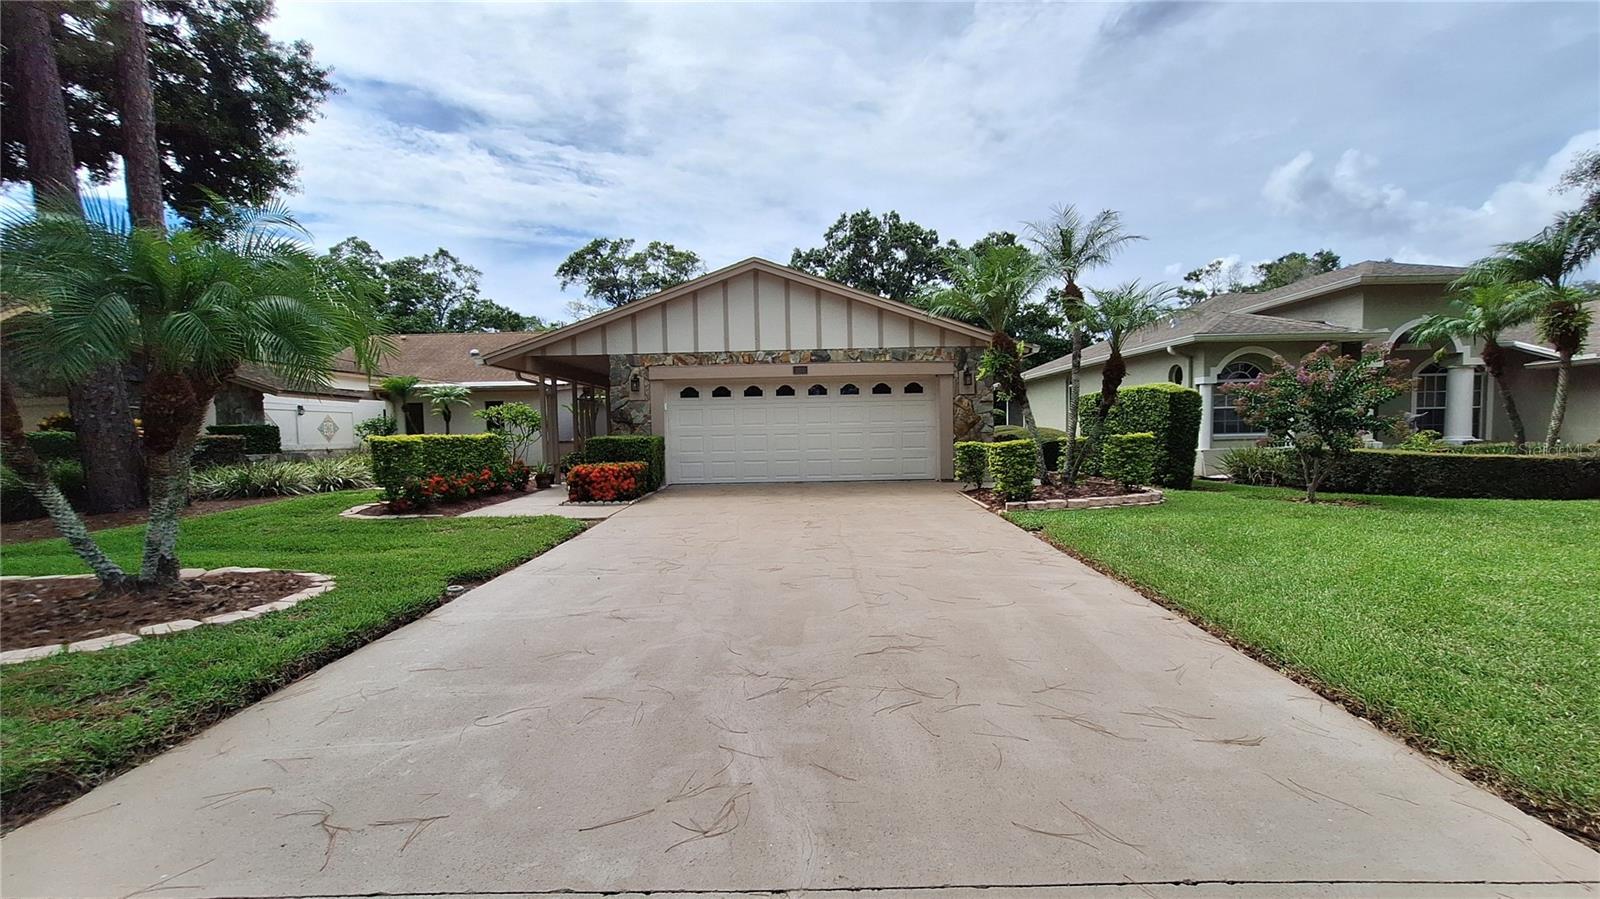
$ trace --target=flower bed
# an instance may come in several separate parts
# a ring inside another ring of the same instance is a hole
[[[414,476],[404,478],[397,488],[386,488],[382,497],[391,513],[413,512],[433,506],[489,497],[511,491],[525,491],[532,476],[532,470],[518,459],[507,465],[487,465],[477,471],[453,475],[432,474],[420,477]]]
[[[570,502],[618,502],[635,500],[646,493],[649,477],[647,464],[643,462],[608,462],[575,465],[566,475]]]

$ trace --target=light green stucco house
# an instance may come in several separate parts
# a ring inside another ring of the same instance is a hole
[[[1124,386],[1167,381],[1199,389],[1204,402],[1196,465],[1198,473],[1214,473],[1223,452],[1259,439],[1215,389],[1220,382],[1250,378],[1269,366],[1274,355],[1294,360],[1327,342],[1352,350],[1364,345],[1386,346],[1407,360],[1414,388],[1394,405],[1412,417],[1414,428],[1438,430],[1448,442],[1509,441],[1512,431],[1497,390],[1488,381],[1477,345],[1431,346],[1412,344],[1408,334],[1423,318],[1445,310],[1448,285],[1466,271],[1460,267],[1367,261],[1263,293],[1218,295],[1197,304],[1170,320],[1132,335],[1123,348],[1128,370]],[[1500,342],[1509,349],[1507,379],[1531,441],[1544,439],[1555,385],[1555,352],[1538,340],[1530,324],[1504,336]],[[1592,333],[1582,355],[1575,358],[1562,439],[1570,443],[1600,442],[1600,333]],[[1070,357],[1061,357],[1025,372],[1030,402],[1039,425],[1064,429]],[[1098,343],[1083,352],[1084,395],[1096,391],[1109,350]]]

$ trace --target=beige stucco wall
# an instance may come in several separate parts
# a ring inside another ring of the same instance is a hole
[[[1568,443],[1600,443],[1600,365],[1574,366],[1571,372],[1568,400],[1561,433],[1561,440]],[[1554,368],[1531,369],[1517,368],[1508,373],[1507,379],[1530,442],[1541,442],[1547,433],[1557,373]],[[1497,397],[1494,406],[1492,440],[1509,441],[1513,437],[1509,420]],[[1516,352],[1514,359],[1532,358]],[[1491,393],[1497,393],[1490,384]]]

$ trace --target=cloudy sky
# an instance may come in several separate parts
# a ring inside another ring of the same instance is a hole
[[[1117,208],[1147,240],[1094,280],[1171,279],[1219,255],[1255,261],[1297,249],[1333,248],[1348,263],[1370,258],[1457,263],[1536,230],[1573,201],[1550,192],[1574,152],[1600,144],[1600,15],[1592,3],[996,5],[570,5],[282,1],[273,34],[310,42],[344,91],[295,144],[303,191],[290,202],[324,245],[356,233],[390,257],[446,247],[484,271],[487,295],[523,311],[559,318],[565,301],[552,272],[566,255],[595,235],[659,239],[699,252],[713,268],[756,254],[786,263],[792,248],[812,245],[844,210],[891,210],[963,242],[1040,217],[1054,204]]]

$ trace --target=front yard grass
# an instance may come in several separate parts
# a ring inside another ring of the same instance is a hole
[[[182,564],[195,567],[250,566],[309,571],[335,576],[336,589],[288,610],[220,627],[206,627],[95,653],[72,654],[0,668],[0,800],[9,824],[61,802],[311,670],[434,608],[450,582],[482,579],[538,555],[583,530],[581,523],[565,518],[454,518],[361,522],[337,517],[338,511],[373,497],[367,490],[286,500],[184,521],[179,547]],[[78,574],[86,570],[60,539],[5,546],[2,563],[6,575]],[[104,549],[124,564],[138,562],[142,526],[98,532]]]
[[[1297,492],[1276,489],[1205,485],[1193,491],[1170,491],[1161,506],[1118,510],[1014,513],[1009,518],[1167,601],[1292,671],[1319,682],[1369,716],[1591,839],[1600,839],[1600,502],[1346,497],[1363,505],[1316,505],[1288,502]]]

